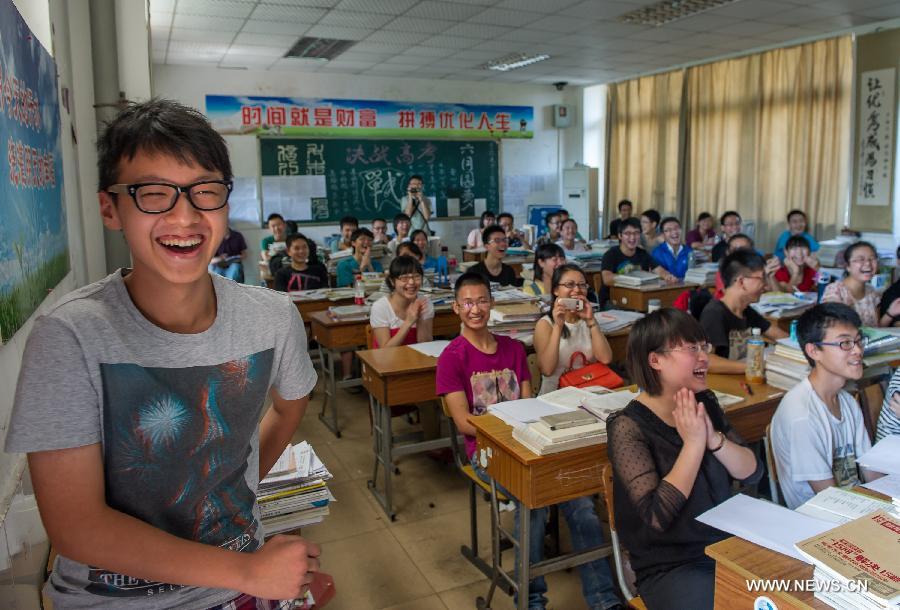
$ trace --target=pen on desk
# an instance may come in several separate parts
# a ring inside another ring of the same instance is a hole
[[[752,390],[749,385],[745,382],[741,382],[740,384],[745,391],[749,396],[753,396],[754,394]]]

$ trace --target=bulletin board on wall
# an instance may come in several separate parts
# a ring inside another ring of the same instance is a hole
[[[880,232],[891,232],[893,225],[893,201],[897,178],[894,174],[896,162],[894,155],[896,148],[898,85],[898,58],[900,54],[900,28],[857,37],[855,92],[853,184],[850,205],[850,226],[856,230]]]
[[[432,216],[438,219],[476,217],[486,210],[498,212],[500,208],[500,146],[497,140],[342,139],[330,138],[296,138],[259,136],[258,140],[261,194],[263,219],[275,211],[302,224],[335,224],[344,216],[351,215],[364,222],[379,217],[389,220],[400,211],[408,179],[414,175],[422,175],[425,193],[433,203]]]

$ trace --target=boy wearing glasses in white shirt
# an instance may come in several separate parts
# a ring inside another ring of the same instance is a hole
[[[788,508],[793,509],[807,501],[820,491],[831,486],[848,487],[882,476],[858,466],[856,460],[871,447],[859,404],[843,388],[847,381],[861,379],[863,372],[863,357],[866,341],[860,331],[861,321],[859,315],[846,304],[824,303],[810,309],[799,318],[797,328],[799,344],[812,369],[808,377],[793,388],[783,398],[772,420],[772,441],[781,490]]]
[[[259,478],[270,470],[298,427],[317,379],[306,350],[305,328],[295,307],[283,293],[238,284],[208,272],[207,265],[226,232],[232,173],[225,142],[200,112],[168,100],[155,99],[129,106],[110,123],[99,140],[99,204],[105,227],[124,233],[134,265],[64,296],[46,315],[37,318],[26,346],[5,450],[27,453],[41,518],[58,556],[46,589],[55,606],[126,609],[251,607],[271,609],[292,607],[292,599],[299,597],[318,569],[319,548],[297,536],[276,536],[264,543],[255,494]]]

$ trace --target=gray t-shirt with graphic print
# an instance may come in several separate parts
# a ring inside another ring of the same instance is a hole
[[[263,538],[255,497],[259,466],[258,425],[270,387],[288,401],[308,395],[316,381],[299,312],[285,294],[239,284],[212,274],[218,309],[214,323],[203,333],[176,335],[149,322],[131,302],[120,271],[66,296],[50,313],[37,319],[27,342],[5,449],[9,452],[34,452],[102,444],[107,505],[181,538],[249,553],[261,546]],[[234,591],[151,582],[86,565],[59,555],[46,589],[57,608],[114,608],[118,609],[207,608],[239,595]]]

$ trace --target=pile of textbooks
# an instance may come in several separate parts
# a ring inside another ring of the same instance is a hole
[[[368,319],[371,307],[370,305],[357,305],[342,305],[329,307],[328,312],[333,319],[340,321],[359,321]]]
[[[588,272],[599,271],[601,268],[603,253],[593,249],[585,251],[566,251],[567,262],[573,263],[579,266],[584,270]]]
[[[718,270],[718,263],[702,263],[688,269],[683,280],[689,283],[695,283],[701,285],[713,284]]]
[[[644,317],[645,313],[623,310],[612,309],[595,313],[594,317],[600,329],[605,335],[628,327],[635,323],[638,320]]]
[[[757,303],[752,304],[753,309],[763,316],[778,318],[797,315],[816,304],[816,293],[800,293],[768,292],[763,294]]]
[[[655,273],[638,270],[616,275],[614,282],[616,286],[631,287],[640,287],[658,283],[660,279]]]
[[[267,537],[277,533],[291,530],[321,522],[329,513],[329,503],[336,500],[325,483],[333,477],[307,441],[295,445],[289,444],[265,478],[260,481],[257,492],[257,498],[264,531]]]
[[[830,240],[824,240],[819,242],[820,249],[815,254],[823,266],[828,267],[842,267],[844,263],[843,256],[844,250],[850,245],[859,239],[855,237],[842,235]]]
[[[797,342],[790,338],[778,339],[773,352],[767,355],[765,363],[766,369],[766,378],[768,384],[788,391],[809,375],[811,368]]]

